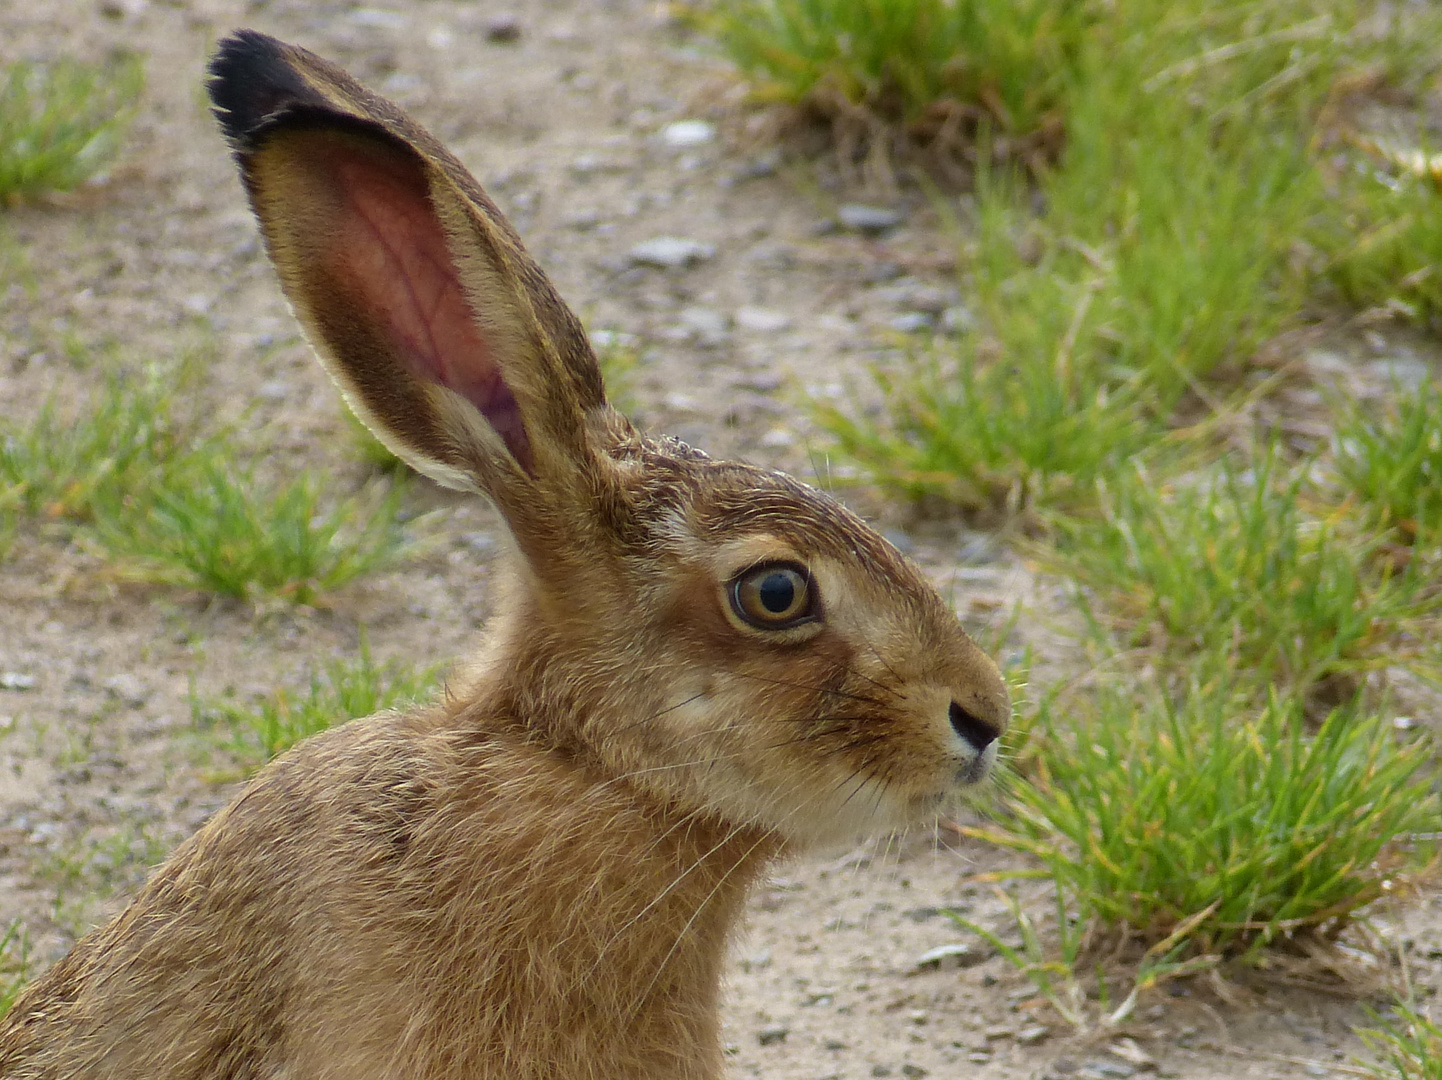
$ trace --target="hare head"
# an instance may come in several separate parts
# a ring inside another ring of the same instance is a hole
[[[493,499],[514,538],[515,573],[486,650],[466,680],[487,688],[485,709],[511,719],[530,738],[656,803],[706,813],[803,843],[901,827],[936,813],[956,791],[985,777],[1008,717],[1008,693],[996,669],[913,565],[836,500],[779,472],[711,458],[674,439],[648,439],[610,407],[587,335],[491,200],[454,156],[400,111],[307,51],[246,30],[226,39],[212,65],[210,90],[284,288],[313,345],[356,414],[403,460],[441,484]],[[477,709],[476,695],[461,692],[453,710]]]

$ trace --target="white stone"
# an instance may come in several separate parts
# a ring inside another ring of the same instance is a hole
[[[716,130],[714,125],[706,121],[689,119],[671,123],[662,129],[661,137],[666,146],[676,149],[694,148],[709,143],[715,138]]]
[[[682,269],[713,258],[717,252],[714,245],[683,237],[661,236],[639,243],[630,249],[629,257],[632,263],[666,269]]]
[[[759,333],[775,333],[784,331],[790,328],[792,324],[791,318],[783,312],[759,307],[743,306],[736,311],[735,324],[743,330]]]

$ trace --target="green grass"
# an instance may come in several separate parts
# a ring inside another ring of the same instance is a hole
[[[373,471],[394,476],[406,475],[410,470],[408,465],[387,447],[347,408],[343,408],[344,421],[356,457]]]
[[[1379,556],[1381,539],[1356,533],[1320,506],[1310,488],[1308,463],[1288,468],[1273,447],[1235,465],[1229,461],[1189,475],[1164,480],[1136,467],[1120,472],[1105,488],[1098,518],[1057,518],[1054,554],[1042,555],[1098,598],[1092,609],[1128,647],[1147,647],[1168,666],[1221,649],[1239,685],[1292,687],[1304,693],[1324,680],[1425,659],[1425,649],[1398,644],[1404,630],[1425,638],[1436,633],[1439,598],[1419,560],[1399,571]]]
[[[338,723],[426,700],[436,693],[444,665],[416,669],[393,661],[379,666],[373,662],[367,642],[363,636],[358,659],[334,661],[311,676],[307,690],[299,694],[281,690],[251,705],[240,705],[223,699],[205,700],[192,698],[192,713],[197,724],[205,728],[220,723],[230,732],[233,746],[244,759],[266,761],[298,742]]]
[[[1066,93],[1071,56],[1092,17],[1087,4],[1063,0],[1024,0],[1004,5],[966,0],[741,0],[718,5],[702,22],[744,72],[751,77],[760,98],[813,107],[829,115],[860,108],[884,120],[915,123],[928,119],[933,130],[949,120],[973,129],[982,119],[1002,130],[1025,135],[1039,129],[1057,110]]]
[[[1355,307],[1385,310],[1436,330],[1442,317],[1442,195],[1433,179],[1382,165],[1372,166],[1365,155],[1351,155],[1352,168],[1340,175],[1331,186],[1336,205],[1332,214],[1320,215],[1315,227],[1324,234],[1312,239],[1329,255],[1324,278],[1335,286],[1342,301]]]
[[[305,471],[282,483],[268,479],[248,460],[251,456],[228,430],[201,435],[176,407],[179,390],[188,374],[155,370],[143,376],[110,373],[89,403],[64,411],[52,400],[27,424],[0,423],[0,538],[12,537],[24,519],[54,522],[97,550],[128,576],[238,597],[270,595],[306,603],[400,557],[406,549],[401,504],[405,488],[398,477],[355,494],[334,492],[323,474]]]
[[[189,384],[189,374],[150,369],[141,374],[111,372],[105,375],[93,398],[77,411],[62,411],[54,399],[46,401],[28,425],[0,419],[0,487],[14,515],[87,523],[95,521],[98,503],[142,497],[164,472],[194,449],[194,433],[176,416],[175,401],[177,388]]]
[[[98,833],[91,833],[38,852],[33,863],[34,876],[54,888],[50,919],[76,941],[95,928],[102,913],[104,901],[117,895],[133,894],[168,853],[169,847],[152,823],[131,820]]]
[[[1351,708],[1335,710],[1313,731],[1298,701],[1273,694],[1260,708],[1232,692],[1224,673],[1210,684],[1193,684],[1177,696],[1112,689],[1067,700],[1051,695],[1026,727],[1040,749],[1028,757],[1027,776],[1005,778],[1006,810],[993,825],[971,833],[1032,857],[1039,869],[1023,873],[1053,884],[1059,961],[1017,955],[1032,976],[1072,978],[1090,948],[1129,939],[1143,955],[1137,966],[1137,988],[1231,958],[1256,959],[1261,949],[1307,935],[1330,942],[1362,908],[1423,867],[1430,851],[1408,842],[1412,834],[1435,834],[1440,820],[1431,745],[1424,741],[1399,742],[1388,719]]]
[[[215,457],[187,463],[191,468],[176,471],[144,501],[110,507],[97,524],[96,533],[105,549],[144,578],[229,596],[273,595],[301,603],[313,603],[322,595],[395,560],[407,546],[400,516],[403,488],[383,485],[358,496],[327,500],[325,479],[309,471],[286,483],[272,485]]]
[[[603,378],[608,401],[619,411],[629,417],[639,406],[635,385],[638,366],[640,362],[640,351],[632,336],[612,331],[599,341],[593,340],[593,346]]]
[[[1378,1027],[1361,1029],[1357,1032],[1369,1050],[1373,1061],[1358,1063],[1378,1080],[1442,1080],[1442,1029],[1419,1009],[1406,1005],[1400,1005],[1395,1008],[1393,1017],[1381,1020]]]
[[[26,937],[19,921],[15,920],[10,923],[0,940],[0,1019],[7,1013],[29,980],[31,965]]]
[[[1359,502],[1366,518],[1409,544],[1424,546],[1442,541],[1442,386],[1428,379],[1413,390],[1398,389],[1389,401],[1340,406],[1341,419],[1334,437],[1333,465],[1345,492]]]
[[[67,192],[99,174],[116,157],[145,81],[140,59],[125,55],[96,66],[64,58],[47,64],[16,62],[0,67],[0,204],[56,191]]]
[[[910,495],[941,496],[969,510],[1015,504],[1017,491],[1040,507],[1074,507],[1077,493],[1180,420],[1225,399],[1261,345],[1310,319],[1314,304],[1329,302],[1392,310],[1422,321],[1432,316],[1442,271],[1442,216],[1431,182],[1379,166],[1375,155],[1351,145],[1319,152],[1335,129],[1318,130],[1318,117],[1335,116],[1332,90],[1362,70],[1384,73],[1392,100],[1418,90],[1438,64],[1423,43],[1439,39],[1439,12],[1410,9],[1406,26],[1377,17],[1377,4],[1339,0],[1258,0],[1230,5],[1150,2],[1092,9],[1066,65],[1065,148],[1056,166],[1024,179],[991,169],[983,144],[973,194],[962,199],[960,282],[977,324],[957,341],[924,348],[876,375],[882,407],[875,415],[818,404],[818,420],[873,477]],[[906,5],[877,4],[901,18]],[[1046,73],[1049,61],[1038,55],[1031,67]]]

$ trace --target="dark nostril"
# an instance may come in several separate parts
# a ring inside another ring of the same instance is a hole
[[[993,726],[977,718],[953,701],[949,709],[949,718],[951,725],[960,738],[971,746],[979,753],[985,750],[997,737],[999,733]]]

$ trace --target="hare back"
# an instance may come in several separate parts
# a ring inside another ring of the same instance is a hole
[[[20,999],[0,1030],[0,1075],[16,1080],[36,1078],[395,1077],[715,1077],[720,1075],[716,999],[726,934],[759,867],[777,853],[777,841],[763,834],[655,806],[516,735],[456,728],[438,709],[355,721],[308,742],[266,768],[236,800],[173,855],[126,913],[81,943]]]

